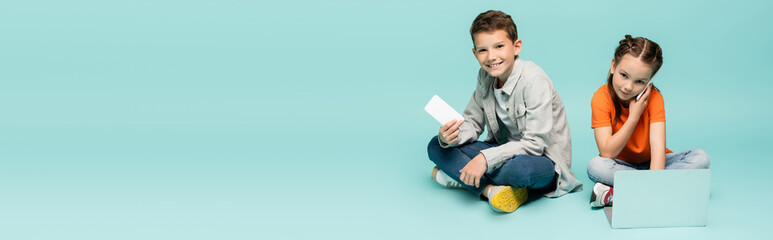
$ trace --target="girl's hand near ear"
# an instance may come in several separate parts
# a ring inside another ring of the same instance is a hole
[[[452,145],[458,142],[458,134],[460,133],[459,126],[465,121],[461,120],[453,120],[441,126],[438,134],[439,140],[446,144]]]
[[[636,100],[635,98],[631,100],[630,105],[630,111],[629,115],[634,115],[635,114],[634,118],[638,119],[646,108],[647,106],[649,97],[652,90],[652,86],[650,85],[645,91],[644,93],[639,100]],[[629,117],[630,120],[630,116]]]

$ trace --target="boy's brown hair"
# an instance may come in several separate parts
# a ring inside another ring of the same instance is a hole
[[[518,37],[517,32],[517,28],[515,24],[510,15],[504,13],[500,11],[493,10],[489,10],[478,15],[475,19],[470,29],[470,33],[474,44],[474,35],[479,32],[486,32],[498,30],[504,30],[507,34],[511,41],[515,41]]]

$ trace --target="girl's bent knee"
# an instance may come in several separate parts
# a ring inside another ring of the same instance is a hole
[[[700,149],[693,149],[691,150],[690,151],[691,161],[691,165],[696,169],[708,169],[710,166],[710,159],[708,155],[704,150]]]
[[[600,156],[596,156],[590,160],[587,167],[587,171],[589,172],[598,170],[599,168],[603,168],[603,166],[607,165],[607,161],[611,160]]]
[[[590,160],[586,169],[587,174],[590,179],[595,182],[598,182],[605,178],[608,173],[610,169],[608,162],[613,160],[599,156],[596,156]]]

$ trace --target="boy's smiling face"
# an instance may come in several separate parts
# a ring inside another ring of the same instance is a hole
[[[487,71],[491,75],[503,82],[505,82],[511,73],[514,65],[515,57],[520,53],[522,44],[520,39],[513,40],[509,39],[505,30],[494,30],[496,31],[480,32],[474,34],[474,45],[473,52],[481,67]]]

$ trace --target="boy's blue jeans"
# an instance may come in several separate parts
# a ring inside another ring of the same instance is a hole
[[[592,159],[588,164],[587,171],[589,178],[595,182],[599,182],[609,186],[614,186],[614,176],[615,172],[625,170],[648,170],[650,167],[650,161],[639,164],[634,164],[618,159],[605,158],[598,156]],[[701,149],[693,149],[685,152],[675,153],[670,153],[666,154],[666,158],[665,169],[705,169],[709,168],[710,160],[706,152]]]
[[[504,163],[501,167],[490,172],[485,173],[480,180],[480,187],[473,186],[464,184],[460,179],[460,170],[465,167],[470,160],[479,154],[481,150],[496,146],[498,145],[479,141],[455,147],[445,148],[440,146],[438,137],[434,136],[428,145],[428,153],[430,160],[435,163],[437,167],[462,185],[468,190],[480,197],[483,190],[489,185],[507,185],[517,188],[528,188],[540,191],[545,191],[554,189],[557,175],[554,169],[553,161],[544,156],[516,155],[512,158]]]

